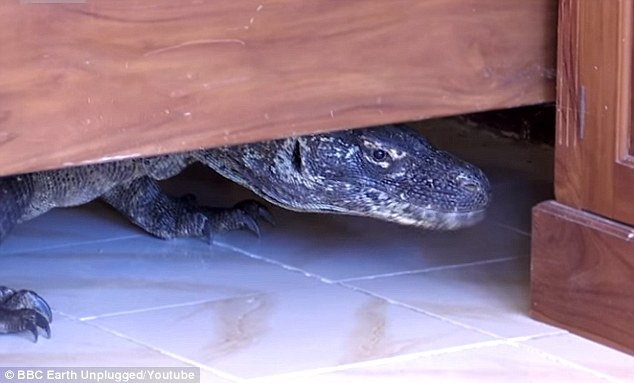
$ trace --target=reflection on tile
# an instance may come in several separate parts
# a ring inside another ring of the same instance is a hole
[[[628,355],[613,349],[585,339],[572,334],[563,334],[561,335],[531,340],[526,342],[526,344],[554,355],[557,355],[578,364],[621,380],[625,382],[634,382],[634,356]]]
[[[533,320],[528,317],[529,305],[529,261],[526,257],[511,260],[474,266],[372,279],[346,282],[349,284],[370,292],[420,309],[438,315],[485,330],[502,337],[517,337],[557,332],[555,328]]]
[[[291,289],[298,282],[308,278],[298,273],[292,273],[264,262],[251,259],[240,254],[198,241],[188,239],[168,241],[144,236],[134,239],[58,248],[36,253],[6,255],[0,256],[0,282],[15,289],[27,287],[40,293],[54,309],[78,317],[95,316],[130,310],[141,310],[154,307],[253,294],[271,291]],[[306,283],[318,283],[310,278]]]
[[[144,235],[142,231],[131,224],[123,217],[101,202],[96,202],[78,208],[54,209],[34,219],[16,226],[13,230],[0,245],[0,256],[11,253],[21,253],[34,250],[61,247],[81,243],[118,239]]]
[[[94,320],[98,324],[125,334],[146,344],[184,356],[199,363],[242,377],[255,377],[375,359],[402,354],[490,340],[488,336],[409,310],[392,305],[384,301],[343,288],[324,284],[317,287],[222,300],[196,305]],[[164,336],[167,327],[170,337]]]
[[[310,215],[306,217],[288,214],[278,215],[280,223],[274,230],[266,230],[259,241],[251,241],[241,233],[229,233],[218,237],[218,243],[242,250],[250,254],[264,255],[268,258],[332,280],[338,280],[460,264],[484,261],[512,256],[528,256],[530,239],[525,236],[498,226],[489,221],[475,227],[455,232],[436,232],[420,230],[358,218]]]
[[[517,383],[566,382],[585,383],[603,383],[607,381],[601,377],[540,356],[522,348],[503,345],[492,347],[478,348],[446,354],[427,356],[399,363],[363,368],[354,368],[329,374],[314,376],[305,376],[293,381],[327,383],[346,382],[360,382],[369,383],[390,381],[408,383],[428,382],[441,383],[460,383],[471,382],[504,383],[512,382]]]

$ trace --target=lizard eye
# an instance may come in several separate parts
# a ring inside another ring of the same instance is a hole
[[[379,160],[379,161],[383,160],[387,157],[387,153],[383,150],[379,149],[375,149],[372,154],[374,159]]]

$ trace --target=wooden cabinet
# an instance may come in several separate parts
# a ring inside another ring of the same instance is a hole
[[[634,353],[634,228],[634,143],[632,107],[633,103],[634,75],[633,54],[634,0],[562,0],[560,4],[559,25],[557,119],[555,196],[557,200],[538,205],[533,214],[533,237],[532,308],[534,316]]]
[[[30,1],[0,0],[0,152],[0,175],[73,165],[325,131],[553,101],[557,0],[454,0],[432,1],[410,0],[309,0],[215,0],[211,1],[145,0]]]

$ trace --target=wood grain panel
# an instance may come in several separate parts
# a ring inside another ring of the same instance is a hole
[[[626,133],[627,136],[624,142],[628,144],[623,148],[621,148],[622,152],[629,156],[634,158],[634,114],[630,112],[634,110],[634,98],[630,93],[629,106],[630,114],[627,122],[628,130]],[[634,41],[629,44],[629,55],[631,62],[630,61],[629,76],[630,81],[629,85],[631,90],[634,91]],[[631,26],[630,31],[628,31],[632,34],[634,34],[634,26]],[[630,36],[630,40],[634,40],[634,38]],[[634,10],[631,10],[632,14],[634,14]],[[634,8],[634,2],[631,6]]]
[[[632,61],[634,13],[634,0],[609,0],[601,1],[563,0],[560,7],[558,78],[558,106],[555,183],[557,200],[568,205],[592,211],[619,221],[634,225],[634,203],[632,197],[634,186],[634,159],[630,147],[632,131]]]
[[[623,225],[589,213],[551,201],[536,206],[533,210],[531,293],[533,317],[567,329],[634,354],[634,328],[632,324],[634,317],[634,227]]]
[[[557,83],[556,102],[557,106],[556,123],[555,178],[555,190],[556,200],[578,208],[582,205],[584,187],[582,183],[584,168],[579,143],[581,139],[581,126],[585,127],[585,114],[580,108],[586,104],[585,93],[585,88],[581,88],[579,84],[578,68],[579,60],[579,2],[575,0],[560,0],[558,28],[557,61]]]
[[[227,0],[201,1],[163,0],[89,0],[84,4],[21,4],[18,0],[0,2],[0,116],[0,175],[125,157],[161,153],[307,133],[550,101],[553,97],[556,7],[555,0],[367,0],[359,1]]]

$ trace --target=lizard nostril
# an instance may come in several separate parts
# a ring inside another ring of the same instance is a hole
[[[473,179],[461,174],[456,177],[456,182],[457,180],[458,184],[462,189],[472,193],[478,193],[482,191],[482,186],[480,183]]]
[[[481,190],[480,185],[472,181],[468,181],[464,180],[462,183],[462,187],[467,190],[473,193],[476,193],[480,191]]]

